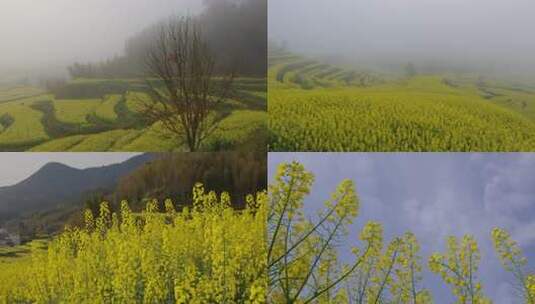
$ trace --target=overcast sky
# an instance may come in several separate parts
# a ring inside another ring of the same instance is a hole
[[[69,63],[76,60],[86,62],[105,58],[121,53],[126,38],[136,33],[161,18],[176,14],[193,14],[199,11],[202,4],[202,0],[92,0],[88,1],[76,0],[0,0],[0,68],[4,66],[17,67],[33,65],[55,65]]]
[[[361,214],[351,230],[350,242],[355,239],[363,224],[369,220],[378,220],[384,224],[385,234],[389,239],[410,229],[416,234],[422,246],[422,253],[426,259],[433,250],[444,251],[446,235],[462,236],[467,233],[473,234],[479,243],[482,257],[480,275],[484,285],[484,292],[497,303],[522,303],[512,299],[512,293],[508,283],[512,281],[512,277],[503,271],[492,247],[490,232],[493,227],[499,226],[508,230],[529,255],[531,267],[535,267],[535,154],[466,154],[460,153],[442,154],[438,153],[426,154],[375,154],[357,153],[351,154],[307,153],[269,153],[269,167],[270,181],[277,165],[283,161],[298,160],[317,176],[312,193],[305,202],[309,212],[321,206],[340,181],[348,177],[355,182],[361,201]],[[425,273],[426,287],[432,289],[436,303],[452,303],[450,289],[434,274]],[[343,255],[347,257],[347,251],[342,249]]]
[[[0,153],[0,187],[14,184],[28,177],[47,163],[52,162],[58,162],[72,167],[79,168],[97,167],[122,162],[140,153]]]
[[[400,60],[430,58],[445,60],[482,59],[504,64],[534,63],[535,43],[535,19],[533,15],[535,8],[535,1],[530,0],[339,0],[269,0],[269,36],[276,41],[285,41],[295,51],[315,53],[342,53],[357,56],[385,56]]]

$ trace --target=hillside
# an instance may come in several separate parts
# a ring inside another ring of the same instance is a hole
[[[138,168],[131,173],[120,178],[119,182],[113,194],[108,197],[108,201],[115,202],[116,207],[121,200],[128,200],[132,208],[139,211],[145,207],[145,199],[157,199],[161,202],[170,198],[175,202],[177,208],[190,205],[192,200],[192,189],[198,183],[202,183],[206,189],[217,193],[228,192],[233,198],[233,207],[242,208],[245,204],[245,195],[265,190],[267,186],[267,162],[264,152],[253,153],[252,152],[238,152],[196,153],[167,154]]]
[[[47,90],[29,86],[21,87],[0,87],[0,151],[22,151],[43,152],[70,151],[74,152],[127,151],[163,152],[185,150],[180,144],[166,133],[159,122],[150,122],[144,118],[141,104],[147,101],[146,88],[142,79],[84,79],[80,78]],[[248,146],[262,147],[262,143],[257,142],[258,135],[265,131],[267,118],[266,112],[266,80],[261,78],[240,78],[234,82],[232,97],[216,109],[220,120],[220,129],[207,139],[203,151],[239,149]]]
[[[535,105],[535,89],[492,79],[488,80],[474,75],[422,74],[409,77],[383,77],[370,72],[358,72],[332,66],[282,51],[274,51],[269,58],[269,105],[270,151],[531,151],[535,150],[535,117],[532,112]]]
[[[205,185],[206,189],[219,193],[226,191],[234,197],[232,208],[244,208],[246,195],[265,190],[267,183],[267,165],[264,153],[238,152],[219,152],[217,153],[190,153],[146,154],[135,157],[120,164],[80,170],[57,163],[49,163],[24,181],[12,186],[0,188],[0,229],[3,225],[11,231],[25,230],[21,234],[40,235],[54,234],[62,230],[67,225],[78,225],[83,223],[83,209],[89,209],[98,215],[100,202],[108,201],[112,210],[119,210],[121,201],[127,200],[134,211],[138,212],[144,209],[148,200],[156,199],[160,201],[160,208],[164,209],[163,202],[167,199],[172,199],[178,209],[191,204],[193,187],[199,182]]]
[[[40,212],[45,211],[63,206],[68,209],[70,205],[77,203],[85,193],[99,189],[104,189],[113,190],[119,178],[131,172],[143,164],[154,158],[154,155],[148,154],[138,156],[134,157],[122,163],[97,168],[79,169],[74,168],[58,163],[51,163],[47,164],[26,179],[14,185],[0,188],[0,218],[11,218],[31,213]]]
[[[368,86],[381,83],[384,81],[378,74],[368,71],[360,71],[356,69],[331,65],[324,62],[320,59],[312,59],[301,56],[279,49],[271,49],[269,53],[268,62],[269,69],[268,74],[270,88],[277,87],[309,89],[342,86]]]

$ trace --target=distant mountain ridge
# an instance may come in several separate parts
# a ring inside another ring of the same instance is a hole
[[[63,164],[55,162],[49,163],[45,165],[36,172],[24,180],[14,185],[10,186],[0,187],[0,220],[36,212],[44,211],[55,208],[63,204],[75,202],[81,198],[83,194],[92,190],[103,189],[113,190],[120,177],[130,173],[145,163],[155,158],[154,154],[143,154],[129,159],[121,163],[98,167],[83,169],[73,168]]]

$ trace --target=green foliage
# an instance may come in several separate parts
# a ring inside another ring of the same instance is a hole
[[[27,86],[17,86],[19,87],[0,88],[0,103],[9,101],[13,101],[22,99],[26,99],[33,96],[38,96],[43,94],[43,90],[39,88],[35,87]]]
[[[59,121],[67,123],[84,125],[89,123],[87,117],[95,112],[96,108],[100,106],[101,100],[97,99],[90,99],[86,100],[57,100],[54,102],[55,114]]]
[[[210,147],[206,150],[227,150],[242,146],[253,141],[252,147],[262,147],[266,145],[266,141],[265,140],[266,134],[261,131],[267,130],[267,124],[268,116],[266,112],[245,110],[238,110],[233,112],[219,123],[216,130],[207,139],[206,147]]]
[[[26,244],[13,247],[0,247],[0,280],[3,284],[0,284],[0,304],[6,304],[13,303],[15,298],[22,297],[26,291],[19,289],[21,285],[27,278],[27,274],[31,267],[31,253],[36,251],[40,253],[46,251],[48,241],[44,239],[36,239]]]
[[[45,142],[45,143],[33,147],[28,151],[33,152],[47,151],[50,152],[64,152],[68,151],[72,148],[77,145],[85,139],[88,135],[75,135]]]
[[[75,145],[69,148],[68,151],[73,152],[90,152],[95,150],[102,151],[108,151],[113,150],[114,145],[120,140],[126,138],[133,131],[119,129],[115,130],[92,135],[86,136],[82,141]]]
[[[115,121],[118,117],[117,113],[115,112],[115,108],[119,102],[122,98],[122,96],[120,95],[109,95],[104,98],[104,99],[102,103],[97,107],[95,112],[98,117],[107,121],[111,121],[111,122]]]
[[[109,196],[128,200],[132,209],[139,210],[143,207],[145,200],[154,198],[162,200],[171,196],[181,203],[187,203],[191,201],[192,194],[191,190],[197,182],[201,182],[206,187],[219,193],[226,191],[233,197],[233,208],[242,209],[245,205],[246,194],[259,192],[267,188],[267,167],[265,153],[239,152],[234,151],[230,152],[182,153],[171,153],[163,155],[136,169],[119,180],[115,192]],[[185,205],[178,205],[177,208],[181,208]]]
[[[127,151],[143,151],[147,152],[170,151],[176,151],[180,149],[179,143],[169,134],[165,130],[162,126],[160,122],[157,122],[145,129],[131,140],[128,143],[124,142],[120,149],[123,149]]]
[[[48,134],[45,131],[41,123],[42,114],[28,107],[22,102],[11,102],[11,103],[0,104],[0,115],[9,114],[13,121],[0,135],[0,145],[22,145],[30,143],[38,143],[49,138]]]
[[[57,88],[52,91],[56,99],[101,99],[110,94],[124,94],[132,84],[128,81],[121,80],[101,79],[77,79],[65,85]]]
[[[129,91],[125,96],[128,110],[135,113],[139,113],[142,111],[143,107],[142,107],[144,103],[148,102],[151,98],[145,93],[141,92]]]

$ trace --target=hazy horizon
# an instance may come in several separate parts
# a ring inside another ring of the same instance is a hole
[[[3,168],[0,172],[0,187],[13,185],[25,179],[30,176],[48,163],[57,162],[75,168],[81,169],[95,167],[99,167],[113,164],[120,163],[140,154],[141,153],[124,153],[108,152],[86,153],[74,153],[60,152],[38,153],[4,152],[0,158],[0,168]]]
[[[36,69],[58,69],[76,61],[87,62],[103,60],[122,53],[126,39],[161,19],[173,15],[192,15],[198,13],[203,5],[203,1],[193,0],[120,0],[113,1],[103,0],[94,0],[89,2],[65,0],[36,1],[28,0],[5,0],[0,11],[0,36],[3,42],[0,48],[0,75],[3,70],[10,71],[14,70],[21,71]]]
[[[535,75],[535,37],[531,33],[535,26],[535,19],[531,16],[535,8],[535,2],[527,0],[514,0],[505,2],[497,0],[476,0],[472,1],[452,0],[382,0],[378,1],[364,0],[340,0],[335,2],[323,0],[269,0],[269,38],[273,41],[286,44],[290,50],[307,55],[336,55],[352,61],[356,64],[377,63],[430,62],[474,67],[500,71]]]

